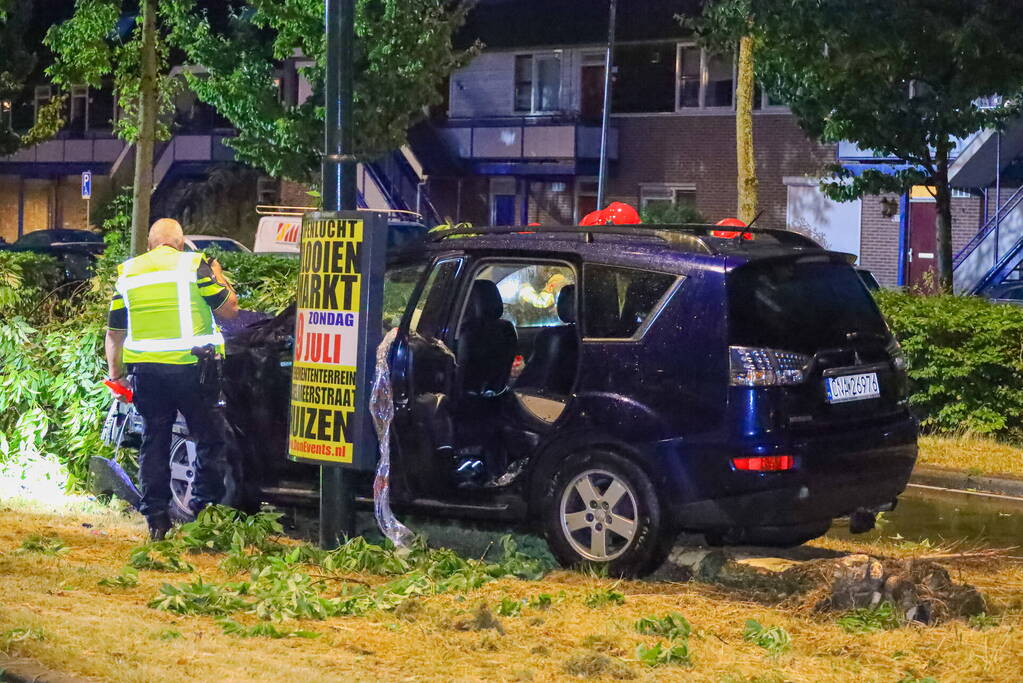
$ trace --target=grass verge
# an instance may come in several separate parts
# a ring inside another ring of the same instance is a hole
[[[946,437],[942,436],[921,436],[919,442],[918,464],[962,471],[974,475],[1003,476],[1023,479],[1023,448],[987,438],[968,435]]]
[[[148,607],[164,584],[237,582],[245,576],[222,566],[223,553],[188,554],[193,572],[172,574],[144,569],[126,573],[124,567],[145,532],[139,519],[110,512],[42,511],[0,507],[0,651],[39,659],[47,668],[114,681],[178,681],[185,677],[231,681],[454,680],[577,680],[588,679],[778,681],[1002,680],[1016,674],[1023,657],[1023,570],[1006,562],[969,563],[954,568],[958,579],[973,582],[990,594],[990,616],[979,629],[959,620],[935,627],[909,627],[854,634],[847,633],[833,615],[826,617],[751,601],[748,597],[705,584],[616,581],[579,572],[557,571],[538,581],[498,578],[475,588],[414,596],[392,609],[371,608],[357,616],[267,622],[245,613],[234,613],[226,629],[223,617],[179,614]],[[396,577],[356,571],[345,573],[347,585],[378,588]],[[767,648],[749,633],[751,619],[765,632],[785,634],[785,647]],[[33,536],[60,539],[61,552],[40,552],[24,542]],[[680,624],[685,618],[685,634],[637,627],[637,623]],[[345,588],[328,580],[325,595],[340,594]],[[592,596],[613,594],[622,599],[595,601]],[[828,547],[844,547],[830,539]]]

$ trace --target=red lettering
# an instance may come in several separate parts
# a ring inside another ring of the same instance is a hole
[[[341,336],[342,335],[338,334],[333,335],[334,343],[334,357],[335,363],[340,364],[341,360]]]
[[[329,341],[329,335],[324,335],[323,340],[323,362],[326,364],[330,364],[334,362],[331,358],[329,352],[330,352]]]
[[[321,334],[317,333],[310,334],[310,344],[311,348],[310,353],[310,360],[315,363],[320,362],[321,348],[320,341]]]

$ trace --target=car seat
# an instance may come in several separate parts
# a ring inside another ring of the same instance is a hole
[[[559,396],[567,396],[571,391],[576,375],[578,356],[578,337],[576,327],[576,285],[565,285],[560,291],[557,302],[557,313],[563,325],[544,328],[536,337],[532,351],[527,363],[515,384],[516,390],[525,390]]]
[[[506,391],[517,347],[517,336],[514,326],[501,318],[505,307],[496,283],[486,280],[475,280],[472,286],[459,335],[457,357],[462,392],[471,396],[496,396]]]

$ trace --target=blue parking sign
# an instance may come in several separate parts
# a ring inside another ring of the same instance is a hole
[[[88,171],[82,173],[81,187],[82,189],[82,198],[87,200],[91,199],[92,189],[92,173]]]

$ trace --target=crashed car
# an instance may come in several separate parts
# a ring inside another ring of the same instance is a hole
[[[602,563],[615,575],[643,575],[662,563],[679,531],[701,533],[713,544],[795,545],[824,534],[835,518],[852,516],[854,531],[869,530],[877,511],[891,508],[906,485],[917,455],[917,424],[908,409],[905,360],[867,290],[847,259],[789,231],[751,230],[737,239],[716,237],[713,229],[603,226],[595,228],[475,228],[473,234],[441,233],[392,257],[386,273],[384,327],[398,329],[389,355],[395,410],[391,476],[392,499],[399,510],[508,523],[541,532],[563,564]],[[286,459],[294,309],[231,335],[225,369],[231,444],[228,503],[243,507],[316,501],[317,469]],[[171,455],[175,504],[186,507],[194,452],[182,424]]]

